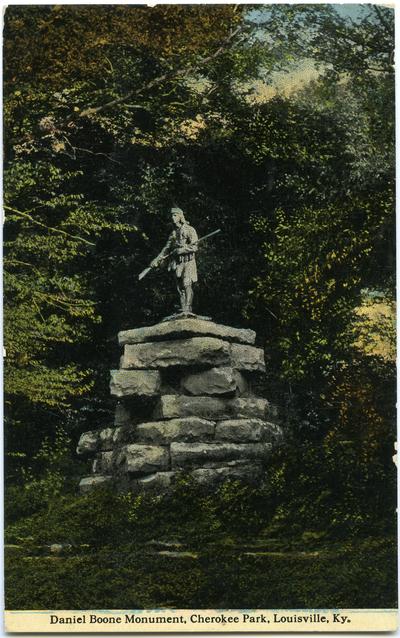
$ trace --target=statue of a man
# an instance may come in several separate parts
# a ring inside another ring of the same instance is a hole
[[[166,244],[160,253],[151,263],[152,268],[157,267],[160,263],[163,257],[172,253],[168,260],[168,269],[174,272],[177,288],[179,295],[181,308],[181,312],[187,314],[192,313],[193,295],[193,283],[197,282],[197,269],[195,255],[198,249],[197,243],[198,237],[195,229],[185,219],[183,211],[179,208],[171,208],[172,221],[175,227],[170,235]]]

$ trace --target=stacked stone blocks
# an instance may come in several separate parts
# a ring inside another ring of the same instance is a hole
[[[156,325],[122,332],[118,335],[123,351],[119,369],[111,371],[110,393],[118,399],[113,426],[84,433],[78,444],[77,453],[94,457],[91,476],[82,479],[80,486],[83,492],[107,481],[128,489],[166,491],[181,472],[188,472],[199,482],[210,484],[229,478],[253,482],[259,481],[271,450],[281,439],[282,432],[277,422],[276,411],[266,399],[253,396],[251,379],[265,371],[264,355],[262,349],[254,347],[255,334],[252,330],[239,329],[196,318],[187,318],[167,321]]]

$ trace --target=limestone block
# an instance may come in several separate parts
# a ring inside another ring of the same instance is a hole
[[[82,478],[79,484],[79,489],[81,493],[86,493],[90,491],[95,488],[102,487],[112,482],[112,476],[104,476],[96,475],[98,476],[93,476]]]
[[[248,344],[254,344],[256,335],[254,331],[249,329],[240,329],[218,324],[211,321],[207,321],[196,318],[183,318],[159,323],[155,325],[142,327],[120,332],[118,335],[119,344],[123,346],[127,344],[132,344],[150,341],[155,341],[173,339],[180,339],[201,336],[217,337],[225,340]]]
[[[123,403],[119,401],[116,406],[115,410],[114,425],[116,426],[120,426],[129,424],[131,420],[131,415],[128,409]]]
[[[115,454],[112,450],[100,453],[97,458],[94,460],[92,469],[93,473],[98,474],[111,474],[114,468],[114,460]]]
[[[262,419],[271,413],[271,406],[267,400],[262,398],[237,398],[232,401],[233,404],[234,418],[258,418]]]
[[[238,370],[234,370],[234,374],[236,381],[236,396],[242,396],[242,395],[246,396],[251,394],[251,386],[246,377],[240,372]]]
[[[233,420],[226,420],[218,422],[215,433],[215,440],[221,441],[242,442],[257,442],[262,440],[262,434],[264,425],[264,421],[257,419],[235,419]]]
[[[269,410],[269,404],[267,400],[259,398],[240,398],[228,399],[209,397],[198,397],[170,395],[161,396],[153,413],[153,419],[168,419],[191,416],[196,416],[213,421],[230,419],[235,418],[257,418],[264,419]]]
[[[136,439],[141,442],[160,444],[165,444],[174,441],[189,441],[208,440],[214,438],[215,422],[210,421],[195,417],[186,417],[188,418],[174,419],[166,421],[157,421],[146,423],[138,424],[136,428]]]
[[[259,483],[262,473],[262,464],[256,461],[239,464],[212,468],[200,468],[192,470],[191,474],[195,480],[199,483],[207,485],[214,485],[226,480],[239,480],[248,483]]]
[[[78,445],[76,450],[78,455],[90,454],[94,453],[98,449],[99,443],[99,431],[98,430],[94,431],[89,431],[82,434],[79,440]]]
[[[115,428],[113,436],[113,442],[114,446],[115,446],[121,443],[129,442],[129,435],[132,430],[135,430],[135,426],[123,426]]]
[[[258,419],[236,419],[232,420],[227,420],[218,422],[215,432],[215,440],[237,442],[248,442],[267,441],[273,443],[278,442],[282,435],[282,430],[278,425]]]
[[[160,342],[145,343],[125,346],[124,354],[121,360],[121,369],[143,369],[166,368],[173,366],[217,366],[228,365],[230,360],[230,344],[219,339],[207,337],[195,337],[190,339]]]
[[[137,485],[141,491],[149,492],[153,492],[153,491],[158,493],[167,491],[172,485],[176,472],[157,472],[144,477],[137,478]]]
[[[122,426],[115,429],[113,437],[113,442],[115,448],[121,445],[121,444],[134,442],[136,439],[136,430],[137,426],[134,424],[127,426]]]
[[[272,447],[270,443],[250,443],[244,444],[222,443],[189,443],[173,442],[170,449],[171,455],[171,465],[173,469],[178,468],[183,468],[198,465],[203,465],[208,462],[222,461],[240,459],[262,459],[267,457]]]
[[[262,467],[263,465],[264,459],[257,459],[242,458],[238,459],[231,460],[227,459],[223,461],[220,460],[216,461],[210,461],[206,462],[201,466],[207,469],[217,469],[221,467],[221,466],[226,467],[234,467],[236,468],[240,466],[248,464],[255,465]],[[268,449],[265,455],[268,455],[269,451]]]
[[[134,473],[154,473],[160,470],[165,470],[169,469],[170,458],[168,449],[165,447],[148,445],[134,444],[128,444],[120,449],[116,456],[115,464],[120,471]]]
[[[262,440],[265,441],[270,442],[274,444],[278,444],[282,443],[283,439],[283,430],[281,426],[276,423],[270,422],[265,422],[262,435]],[[276,411],[276,408],[273,409]]]
[[[246,381],[241,373],[229,367],[217,367],[201,372],[189,374],[182,379],[181,386],[183,390],[192,395],[209,395],[234,394],[238,388],[243,392],[247,386]]]
[[[251,346],[232,343],[231,346],[231,363],[232,367],[241,370],[265,372],[265,362],[263,349]]]
[[[160,372],[152,370],[112,370],[110,386],[111,394],[118,397],[133,396],[156,396],[160,391],[161,381]]]
[[[113,448],[113,445],[114,441],[113,441],[115,429],[113,428],[105,428],[99,432],[99,448],[102,450],[108,450]]]

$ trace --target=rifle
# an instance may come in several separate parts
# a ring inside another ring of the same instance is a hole
[[[222,229],[217,229],[217,230],[210,233],[198,239],[193,245],[197,244],[208,238],[217,234],[222,231],[220,230]],[[138,279],[140,280],[144,278],[154,267],[150,265],[150,266],[145,269],[138,275]],[[163,261],[174,254],[175,250],[169,253],[161,258],[159,262]]]

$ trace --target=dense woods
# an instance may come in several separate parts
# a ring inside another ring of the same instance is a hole
[[[393,9],[369,4],[347,11],[332,5],[195,5],[119,6],[14,6],[6,10],[4,38],[4,85],[5,333],[6,539],[28,553],[45,542],[101,547],[109,532],[121,544],[174,533],[178,526],[201,547],[213,538],[284,538],[295,548],[328,542],[360,543],[369,561],[371,546],[384,553],[394,532],[395,490],[394,442],[395,438],[394,281],[394,124]],[[87,469],[74,453],[80,432],[109,425],[114,411],[108,388],[109,370],[118,363],[117,331],[156,322],[175,306],[175,290],[166,272],[158,271],[139,283],[137,275],[161,249],[170,228],[169,208],[180,205],[201,236],[219,227],[223,232],[200,251],[195,310],[225,324],[255,328],[268,360],[264,391],[278,406],[285,424],[286,445],[276,452],[263,485],[255,491],[228,484],[212,500],[184,479],[174,498],[176,518],[171,520],[170,506],[131,496],[77,496],[77,483]],[[223,601],[216,590],[186,600],[176,577],[168,594],[145,593],[138,605],[236,605],[234,577]],[[10,608],[54,607],[52,587],[33,601],[20,585],[19,564],[10,570]],[[394,606],[386,555],[376,565],[377,596],[369,606]],[[350,589],[346,601],[324,598],[285,599],[285,606],[357,606]],[[108,598],[102,589],[86,607],[134,607],[117,590]],[[79,608],[80,598],[59,599],[59,608]],[[162,508],[165,524],[153,529],[156,508]],[[30,565],[32,583],[47,579]],[[269,601],[249,596],[248,605],[266,606]],[[360,569],[354,579],[366,580]],[[229,573],[231,562],[220,562]],[[276,87],[286,78],[284,90]]]

